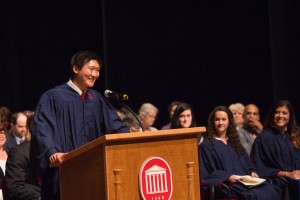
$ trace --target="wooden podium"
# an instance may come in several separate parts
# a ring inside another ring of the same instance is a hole
[[[171,199],[180,200],[200,200],[200,191],[198,165],[198,152],[197,135],[206,131],[205,127],[196,127],[194,128],[187,128],[130,133],[114,134],[107,134],[67,154],[63,159],[63,163],[59,167],[60,178],[61,200],[80,200],[84,199],[93,200],[138,200],[143,199],[140,190],[139,176],[140,170],[145,160],[152,156],[164,159],[169,165],[172,175],[172,179],[173,187]],[[158,196],[155,200],[168,200]]]

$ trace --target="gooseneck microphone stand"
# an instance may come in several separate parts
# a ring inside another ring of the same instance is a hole
[[[135,113],[130,107],[123,102],[123,100],[128,100],[129,97],[126,94],[126,98],[123,97],[125,96],[118,93],[113,92],[109,90],[105,90],[104,92],[104,96],[107,98],[111,98],[117,101],[121,106],[126,108],[132,115],[133,113],[133,115],[138,122],[142,130],[143,133],[144,131],[144,129],[141,122]],[[114,95],[109,95],[112,94]]]

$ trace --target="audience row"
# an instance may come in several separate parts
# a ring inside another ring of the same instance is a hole
[[[199,136],[199,169],[202,182],[208,182],[216,186],[223,182],[229,184],[233,192],[233,196],[238,199],[283,199],[287,196],[292,199],[296,198],[293,189],[298,182],[294,181],[300,178],[300,139],[294,111],[289,101],[284,100],[278,102],[271,107],[264,124],[260,120],[259,108],[254,103],[245,106],[241,103],[237,103],[226,106],[218,106],[213,109],[208,118],[207,132]],[[2,183],[4,195],[8,195],[10,199],[27,199],[21,195],[31,196],[37,199],[40,198],[40,179],[34,154],[31,148],[37,148],[32,146],[30,130],[34,113],[33,111],[27,111],[11,114],[9,109],[1,106],[0,111],[1,122],[0,127],[0,176],[4,179]],[[150,131],[159,130],[153,126],[159,110],[150,103],[144,103],[136,113],[124,108],[118,110],[119,117],[129,126],[131,132]],[[170,121],[160,129],[188,128],[197,126],[191,105],[185,102],[175,101],[168,106]],[[260,177],[271,181],[252,188],[246,187],[239,182],[240,176],[248,175],[254,178]],[[221,193],[226,191],[219,189]],[[288,185],[289,190],[285,190]]]

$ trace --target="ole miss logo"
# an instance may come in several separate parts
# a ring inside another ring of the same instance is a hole
[[[144,200],[167,200],[171,199],[173,189],[172,178],[172,173],[169,164],[163,159],[159,157],[151,157],[147,159],[146,159],[142,165],[140,170],[139,177],[139,183],[141,195]]]

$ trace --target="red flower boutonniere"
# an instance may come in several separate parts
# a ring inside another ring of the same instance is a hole
[[[87,93],[88,99],[91,100],[92,100],[92,97],[91,93]]]

